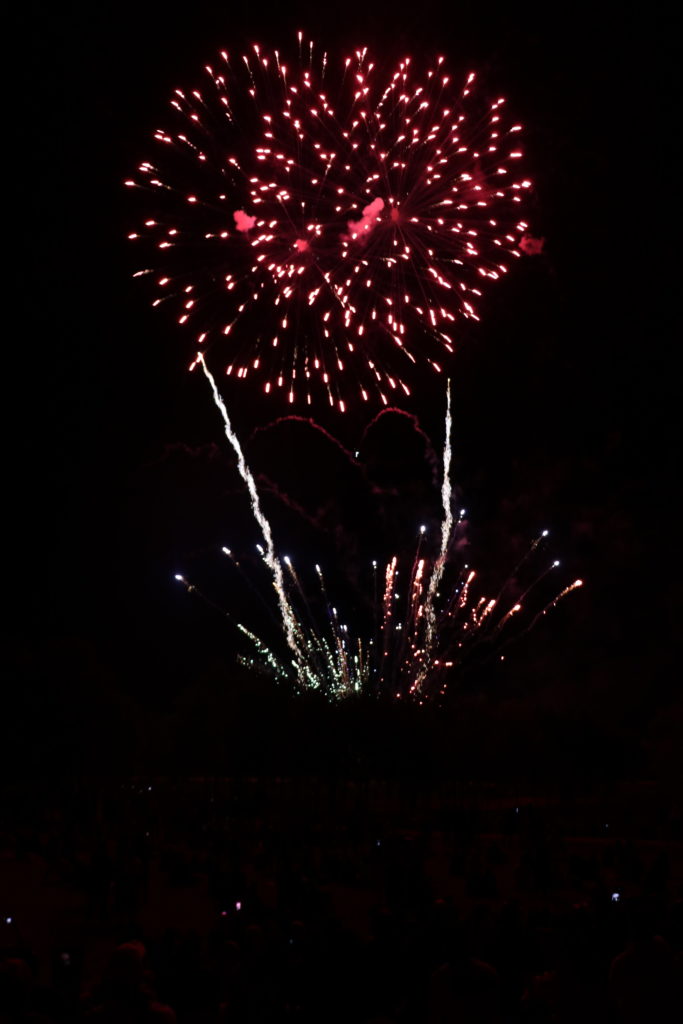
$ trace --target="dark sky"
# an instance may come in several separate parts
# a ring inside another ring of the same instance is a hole
[[[382,54],[446,52],[452,67],[476,68],[506,94],[526,127],[527,167],[536,184],[534,225],[547,240],[544,255],[526,261],[484,300],[481,326],[468,330],[455,363],[455,476],[471,521],[472,541],[502,560],[541,527],[551,526],[569,578],[581,575],[589,585],[570,611],[531,644],[524,670],[550,680],[573,673],[574,700],[589,703],[597,687],[634,705],[671,700],[679,584],[676,455],[679,390],[674,302],[674,58],[670,26],[649,7],[608,16],[594,5],[442,3],[329,5],[314,3],[264,5],[196,2],[116,4],[24,6],[5,43],[22,58],[6,103],[16,117],[20,137],[6,158],[11,180],[5,195],[7,217],[19,227],[9,243],[18,277],[5,303],[14,326],[6,331],[9,484],[4,499],[13,523],[4,536],[10,564],[6,650],[22,656],[50,644],[84,644],[125,686],[153,700],[185,687],[229,638],[201,606],[192,607],[171,574],[195,566],[210,576],[214,544],[254,542],[230,456],[221,453],[220,426],[201,380],[187,375],[184,341],[129,277],[136,264],[124,237],[133,222],[122,180],[149,150],[147,139],[175,85],[190,82],[218,48],[256,39],[279,44],[302,26],[329,46],[366,43]],[[299,565],[313,562],[312,544],[334,557],[356,538],[358,558],[383,534],[391,503],[367,508],[378,524],[365,530],[367,493],[350,481],[335,525],[333,474],[353,474],[335,446],[309,426],[271,425],[285,410],[238,387],[225,393],[255,468],[316,518],[315,530],[270,490],[266,503]],[[375,472],[411,495],[393,518],[439,508],[419,464],[391,466],[402,443],[375,434]],[[438,450],[442,440],[443,401],[423,387],[408,407]],[[342,419],[321,410],[318,422],[349,450],[360,448],[369,419],[365,410]]]

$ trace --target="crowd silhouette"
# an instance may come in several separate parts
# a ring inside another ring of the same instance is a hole
[[[604,823],[604,808],[593,802],[580,807],[483,791],[446,796],[386,782],[325,782],[302,779],[174,782],[159,779],[75,788],[72,794],[30,799],[18,788],[6,796],[7,813],[0,840],[3,911],[0,981],[0,1021],[40,1024],[169,1022],[258,1024],[274,1022],[388,1024],[587,1024],[678,1021],[683,1007],[683,873],[680,816],[669,804],[639,819],[638,812]]]

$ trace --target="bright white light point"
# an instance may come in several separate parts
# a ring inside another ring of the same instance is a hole
[[[466,513],[466,511],[465,509],[461,509],[460,512],[461,517],[464,517]]]
[[[291,565],[291,561],[289,557],[290,556],[284,556],[284,560],[285,564],[290,565]]]
[[[560,565],[560,561],[559,560],[555,560],[553,563],[553,567],[557,567]]]
[[[231,551],[227,547],[223,547],[222,549],[223,553],[229,556],[230,554],[231,556]]]
[[[423,534],[426,532],[426,527],[425,525],[421,525],[420,528],[420,533]]]
[[[543,537],[547,537],[549,534],[549,530],[545,529],[544,531],[543,529],[541,536]]]
[[[176,574],[174,578],[178,581],[183,581],[183,576],[178,574]]]

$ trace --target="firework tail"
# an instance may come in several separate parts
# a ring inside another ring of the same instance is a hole
[[[225,435],[237,456],[239,472],[247,487],[253,514],[265,542],[264,560],[271,573],[287,644],[292,654],[294,664],[299,680],[303,682],[303,658],[299,643],[296,617],[288,598],[285,587],[282,567],[276,555],[270,525],[261,508],[259,497],[254,478],[247,464],[238,439],[232,427],[226,406],[219,392],[214,378],[210,371],[201,352],[197,357],[200,366],[209,383],[214,401],[223,419]]]

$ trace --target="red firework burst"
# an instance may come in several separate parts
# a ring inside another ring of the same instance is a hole
[[[206,67],[206,87],[190,91],[177,90],[172,100],[173,126],[153,132],[162,154],[153,162],[143,162],[127,185],[146,189],[144,225],[129,236],[149,246],[150,266],[137,276],[151,275],[158,292],[154,305],[170,305],[178,322],[194,328],[193,350],[212,348],[225,360],[226,372],[240,378],[260,374],[266,393],[282,387],[291,403],[301,398],[311,404],[316,385],[342,410],[353,394],[368,400],[373,386],[385,404],[391,391],[409,392],[410,367],[422,358],[439,371],[442,357],[453,352],[459,319],[474,319],[483,284],[506,274],[528,224],[521,220],[523,195],[531,183],[518,173],[520,125],[506,119],[504,98],[484,99],[475,90],[473,72],[459,89],[445,72],[442,56],[420,71],[407,57],[386,75],[363,49],[334,65],[299,38],[299,57],[291,67],[278,52],[258,47],[234,60],[222,52],[219,67]]]

